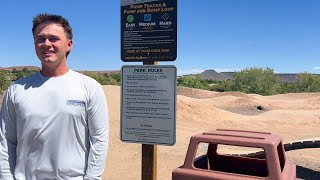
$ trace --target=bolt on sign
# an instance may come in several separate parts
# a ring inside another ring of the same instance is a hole
[[[122,75],[121,82],[121,129],[121,140],[127,142],[132,142],[146,144],[174,145],[176,138],[176,67],[171,65],[141,65],[134,66],[123,66],[121,71]]]
[[[159,61],[174,61],[177,56],[177,0],[121,0],[121,57],[122,61],[127,62]]]

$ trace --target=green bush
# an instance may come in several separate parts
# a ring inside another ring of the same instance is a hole
[[[197,76],[187,76],[178,78],[178,85],[193,88],[203,89],[213,91],[223,92],[228,91],[238,91],[246,93],[251,93],[263,95],[269,95],[289,93],[310,92],[320,92],[320,76],[304,73],[298,74],[298,82],[281,82],[275,73],[273,69],[267,68],[265,69],[252,67],[254,68],[247,68],[235,73],[234,76],[234,80],[219,81],[215,80],[205,80]]]
[[[0,73],[0,94],[4,93],[2,92],[4,91],[9,87],[10,83],[7,79],[6,81],[6,75],[5,75],[6,73],[2,71]]]
[[[17,77],[14,79],[17,80],[25,77],[30,76],[30,75],[35,73],[39,71],[33,71],[29,70],[25,67],[21,70],[16,70],[14,67],[13,70],[10,72]]]
[[[212,91],[224,92],[227,91],[237,91],[238,89],[236,87],[235,81],[231,80],[228,80],[224,81],[218,81],[210,86],[209,90]]]
[[[223,92],[228,91],[238,91],[246,93],[251,93],[263,95],[269,95],[289,93],[310,92],[320,92],[320,76],[304,73],[298,74],[298,82],[281,82],[275,73],[273,69],[267,68],[265,69],[252,67],[254,68],[247,68],[235,73],[234,76],[234,80],[219,81],[215,80],[205,80],[197,76],[186,76],[178,78],[178,86],[183,86],[193,88],[203,89],[213,91]]]
[[[200,89],[209,90],[209,86],[207,82],[207,81],[204,80],[198,77],[181,77],[177,79],[179,80],[178,81],[177,85],[180,86],[182,86],[187,87]]]
[[[117,83],[120,84],[121,78],[121,74],[119,73],[114,73],[110,75],[111,78],[115,80],[116,80]]]
[[[306,73],[302,73],[298,75],[298,77],[297,88],[299,92],[320,92],[320,77],[318,76],[313,75]]]
[[[277,94],[277,91],[279,87],[279,81],[273,69],[267,68],[266,69],[260,68],[247,68],[245,69],[235,73],[235,85],[238,89],[240,91],[247,93],[253,93],[263,95],[270,95]]]
[[[93,78],[94,79],[102,85],[119,85],[120,83],[120,74],[110,74],[112,75],[104,74],[103,75],[99,74],[90,72],[84,72],[84,74],[88,76]]]

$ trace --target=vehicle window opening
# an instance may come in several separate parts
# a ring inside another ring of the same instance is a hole
[[[264,149],[260,148],[244,147],[228,145],[216,144],[203,143],[199,143],[194,164],[194,168],[205,169],[209,171],[216,171],[239,174],[262,177],[268,177],[268,167]],[[284,165],[284,161],[282,161],[282,166]]]
[[[285,164],[284,150],[282,142],[280,142],[277,147],[277,150],[279,159],[281,172],[283,171]]]

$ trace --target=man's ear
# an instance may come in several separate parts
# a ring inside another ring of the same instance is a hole
[[[68,42],[67,47],[68,45],[68,52],[70,52],[73,46],[73,42],[71,38]]]

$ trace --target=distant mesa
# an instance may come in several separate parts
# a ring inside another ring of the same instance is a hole
[[[205,70],[205,71],[199,74],[182,75],[184,76],[182,77],[193,76],[197,75],[201,78],[209,80],[214,80],[223,81],[230,80],[234,80],[234,76],[235,72],[221,72],[219,73],[214,70]],[[299,74],[295,73],[277,73],[276,75],[278,76],[281,82],[297,82]],[[312,74],[315,75],[320,76],[320,74]]]
[[[223,72],[219,73],[214,70],[207,70],[205,71],[201,73],[200,72],[200,77],[204,79],[209,79],[223,81],[229,80],[233,80],[234,79],[233,75],[234,77],[234,72]]]

